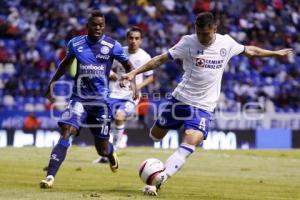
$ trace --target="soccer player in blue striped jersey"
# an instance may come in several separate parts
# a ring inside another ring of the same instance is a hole
[[[107,102],[109,93],[108,80],[113,60],[116,59],[121,63],[127,72],[131,71],[132,66],[120,43],[109,37],[104,34],[105,26],[105,17],[98,11],[92,11],[88,19],[87,27],[88,31],[87,35],[80,36],[72,38],[68,44],[67,53],[50,82],[47,92],[47,99],[53,100],[52,91],[53,85],[70,67],[74,59],[77,58],[77,73],[74,79],[74,84],[72,94],[68,105],[58,123],[61,129],[61,136],[58,142],[51,152],[46,178],[40,182],[40,188],[51,188],[54,182],[54,178],[66,156],[67,150],[70,145],[69,141],[69,137],[73,135],[77,135],[81,127],[88,127],[94,136],[96,149],[99,155],[108,157],[112,172],[116,172],[119,167],[119,162],[112,145],[109,141],[109,134],[111,115],[111,111]],[[135,85],[135,81],[131,81],[131,87],[133,91],[133,100],[139,96]]]

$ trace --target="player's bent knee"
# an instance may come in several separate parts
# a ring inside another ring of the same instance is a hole
[[[118,110],[116,113],[115,119],[118,121],[124,121],[126,118],[126,113],[125,115],[124,111]]]
[[[184,138],[183,139],[183,143],[187,143],[188,144],[197,146],[197,145],[201,144],[204,138],[204,135],[202,131],[198,130],[190,129],[186,129],[188,130],[185,130]]]
[[[61,135],[64,139],[68,139],[69,137],[73,135],[76,136],[77,134],[77,129],[69,125],[63,125],[61,128]]]
[[[153,135],[152,132],[153,131],[150,131],[149,136],[154,142],[158,142],[161,141],[161,138],[155,138],[157,137]]]
[[[161,141],[161,140],[166,134],[168,130],[157,127],[158,126],[153,126],[150,130],[149,136],[154,142],[158,142]]]

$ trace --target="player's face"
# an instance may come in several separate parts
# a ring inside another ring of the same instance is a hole
[[[200,43],[205,46],[211,44],[211,43],[213,40],[215,36],[216,30],[216,26],[206,26],[203,28],[199,28],[196,24],[195,28],[196,26],[195,30],[196,28],[196,34]]]
[[[136,52],[140,47],[142,39],[141,38],[141,33],[137,31],[132,31],[128,34],[127,39],[128,47],[130,52]]]
[[[88,28],[88,37],[92,40],[97,40],[101,38],[103,34],[105,29],[105,19],[102,17],[94,17],[90,19],[87,26]]]

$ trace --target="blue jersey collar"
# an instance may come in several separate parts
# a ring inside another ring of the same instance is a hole
[[[87,34],[85,37],[86,41],[91,44],[94,44],[102,40],[105,36],[105,34],[102,35],[102,36],[98,41],[94,42],[89,40]]]

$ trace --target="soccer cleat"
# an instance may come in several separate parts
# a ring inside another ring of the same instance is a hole
[[[110,157],[109,160],[110,168],[113,173],[116,173],[118,171],[119,165],[119,161],[116,153],[114,152],[112,155],[111,159]]]
[[[52,187],[54,183],[54,177],[51,175],[50,175],[45,178],[47,179],[45,179],[40,182],[40,188],[45,189],[52,188]]]
[[[145,194],[143,195],[153,196],[157,196],[158,194],[158,192],[161,188],[162,184],[166,182],[168,180],[169,176],[167,175],[165,176],[163,176],[163,180],[158,184],[156,186],[154,185],[147,185],[143,187],[142,192]]]
[[[152,196],[156,196],[158,195],[157,191],[158,191],[156,186],[152,185],[145,185],[142,190],[142,191],[144,194],[145,195]]]
[[[100,155],[100,157],[93,161],[92,163],[96,164],[99,163],[109,163],[109,161],[107,157],[101,157]]]

